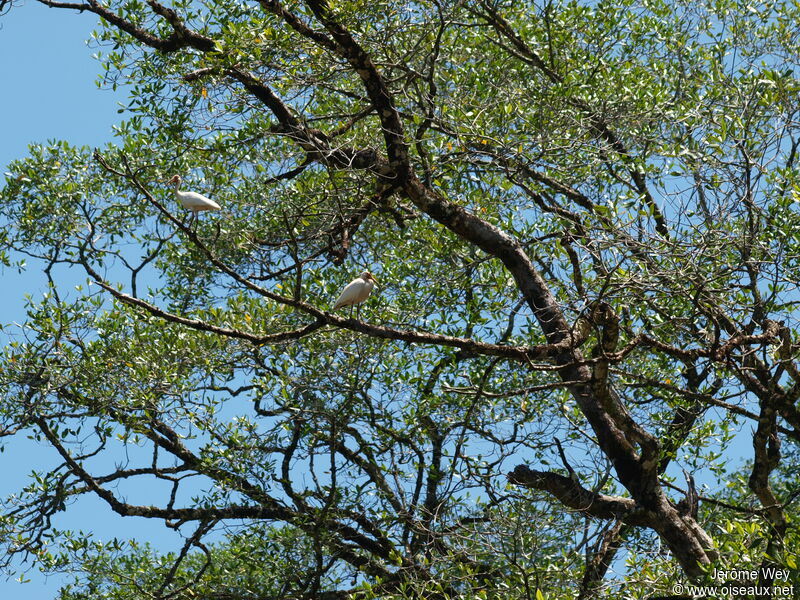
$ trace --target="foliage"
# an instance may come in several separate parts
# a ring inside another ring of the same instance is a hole
[[[49,292],[28,302],[27,320],[2,352],[0,436],[32,436],[58,453],[59,463],[5,503],[0,528],[10,570],[26,557],[45,570],[76,573],[61,598],[285,598],[646,598],[680,583],[710,581],[712,569],[788,567],[797,581],[797,483],[800,430],[797,316],[800,251],[797,3],[635,0],[587,2],[431,1],[177,2],[64,3],[39,0],[66,11],[79,10],[102,18],[95,38],[105,86],[127,85],[131,95],[113,145],[93,151],[58,140],[13,163],[0,196],[4,264],[43,271]],[[125,519],[157,519],[185,536],[184,547],[162,554],[141,540],[104,542],[56,527],[62,512],[83,495],[94,495]],[[174,173],[224,208],[190,222],[163,183]],[[381,285],[355,313],[328,311],[339,290],[366,267]]]

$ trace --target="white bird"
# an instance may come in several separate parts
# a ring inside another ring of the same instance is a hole
[[[352,306],[361,304],[368,298],[377,281],[369,271],[364,271],[344,288],[332,309],[334,310],[347,306]]]
[[[192,211],[194,217],[201,211],[215,211],[221,208],[217,203],[203,195],[192,191],[183,191],[179,190],[182,180],[180,176],[176,174],[167,183],[175,185],[175,196],[182,207]]]

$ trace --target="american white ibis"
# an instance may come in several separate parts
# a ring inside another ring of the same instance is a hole
[[[176,174],[168,182],[168,184],[174,184],[175,188],[175,196],[182,207],[191,211],[195,218],[200,211],[215,211],[221,208],[217,203],[203,195],[192,191],[181,191],[179,188],[181,184],[182,180],[180,176]]]
[[[332,309],[334,310],[347,306],[360,305],[368,298],[377,281],[369,271],[364,271],[344,288]]]

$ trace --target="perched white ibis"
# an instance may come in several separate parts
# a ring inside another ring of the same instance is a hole
[[[217,203],[203,195],[192,191],[181,191],[179,188],[181,184],[182,180],[180,176],[176,174],[168,182],[168,184],[174,184],[175,188],[175,196],[182,207],[191,211],[195,218],[200,211],[215,211],[221,208]]]
[[[332,309],[335,310],[347,306],[352,306],[361,304],[368,298],[377,281],[369,271],[365,271],[360,274],[361,275],[346,285]]]

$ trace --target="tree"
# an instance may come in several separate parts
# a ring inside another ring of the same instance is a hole
[[[78,573],[64,598],[642,598],[669,592],[675,582],[708,581],[712,569],[758,568],[760,585],[778,584],[766,567],[795,568],[800,379],[796,311],[800,273],[800,202],[797,3],[665,2],[348,1],[172,3],[39,0],[50,8],[96,15],[103,84],[132,89],[116,144],[94,151],[58,141],[13,164],[2,194],[4,262],[42,269],[51,284],[47,296],[31,302],[22,334],[3,354],[3,436],[31,435],[57,452],[61,460],[5,506],[2,528],[8,559],[35,558],[43,568]],[[183,549],[164,556],[140,543],[105,542],[56,529],[57,515],[83,494],[95,495],[122,517],[155,519],[185,534]],[[339,290],[366,267],[383,284],[354,316],[328,310]],[[174,173],[223,206],[191,223],[163,184]],[[65,292],[76,276],[87,283]]]

